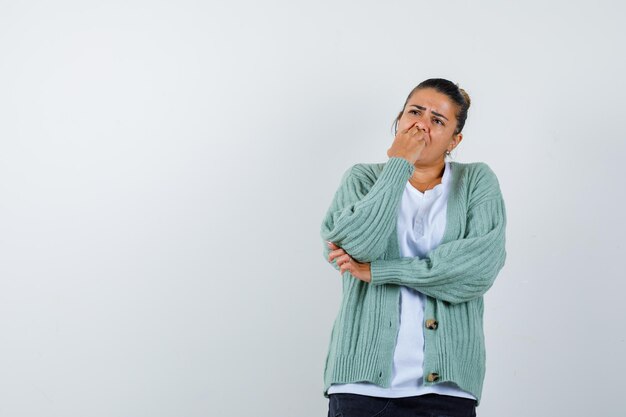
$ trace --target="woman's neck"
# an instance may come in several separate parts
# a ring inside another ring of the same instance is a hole
[[[414,172],[409,180],[410,184],[421,192],[424,192],[429,189],[433,188],[441,182],[445,168],[445,161],[441,160],[435,164],[428,166],[420,166],[414,165],[415,167]]]

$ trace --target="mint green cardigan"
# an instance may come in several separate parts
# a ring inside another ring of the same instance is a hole
[[[342,278],[343,294],[339,311],[333,326],[324,372],[324,396],[328,397],[327,389],[334,383],[370,382],[385,387],[391,386],[393,358],[399,324],[399,285],[405,285],[426,295],[424,320],[433,319],[437,322],[436,328],[424,327],[424,382],[426,386],[450,380],[480,400],[485,372],[485,352],[483,328],[483,295],[492,285],[505,260],[505,207],[496,176],[485,163],[466,164],[451,162],[452,182],[447,207],[447,221],[442,243],[424,258],[412,257],[400,258],[396,226],[397,210],[406,184],[415,169],[411,163],[401,157],[391,157],[386,163],[356,164],[346,171],[322,223],[323,254],[326,260],[330,251],[325,241],[330,241],[341,247],[357,261],[371,263],[371,283],[366,283],[345,272]],[[333,259],[333,268],[340,270]]]

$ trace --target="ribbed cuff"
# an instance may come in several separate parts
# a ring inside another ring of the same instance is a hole
[[[386,181],[402,181],[403,185],[410,177],[414,173],[415,167],[410,162],[403,158],[399,157],[391,157],[387,162],[378,180],[383,179]]]
[[[369,283],[372,285],[395,284],[399,284],[399,277],[404,274],[404,269],[398,264],[401,260],[375,260],[370,263],[371,282]]]
[[[386,163],[372,188],[362,201],[365,202],[371,199],[380,198],[381,193],[385,193],[387,202],[398,201],[403,191],[407,181],[410,179],[415,167],[404,158],[396,157],[391,157]]]

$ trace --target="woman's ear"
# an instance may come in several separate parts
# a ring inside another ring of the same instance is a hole
[[[448,152],[450,152],[459,145],[463,138],[463,134],[461,133],[459,133],[454,135],[450,143],[448,148]]]

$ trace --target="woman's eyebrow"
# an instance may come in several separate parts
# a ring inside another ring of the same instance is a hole
[[[443,118],[448,121],[449,119],[443,115],[434,111],[431,111],[431,113],[435,115]],[[426,110],[426,108],[422,106],[416,105],[415,104],[410,106],[415,107],[421,110]]]

